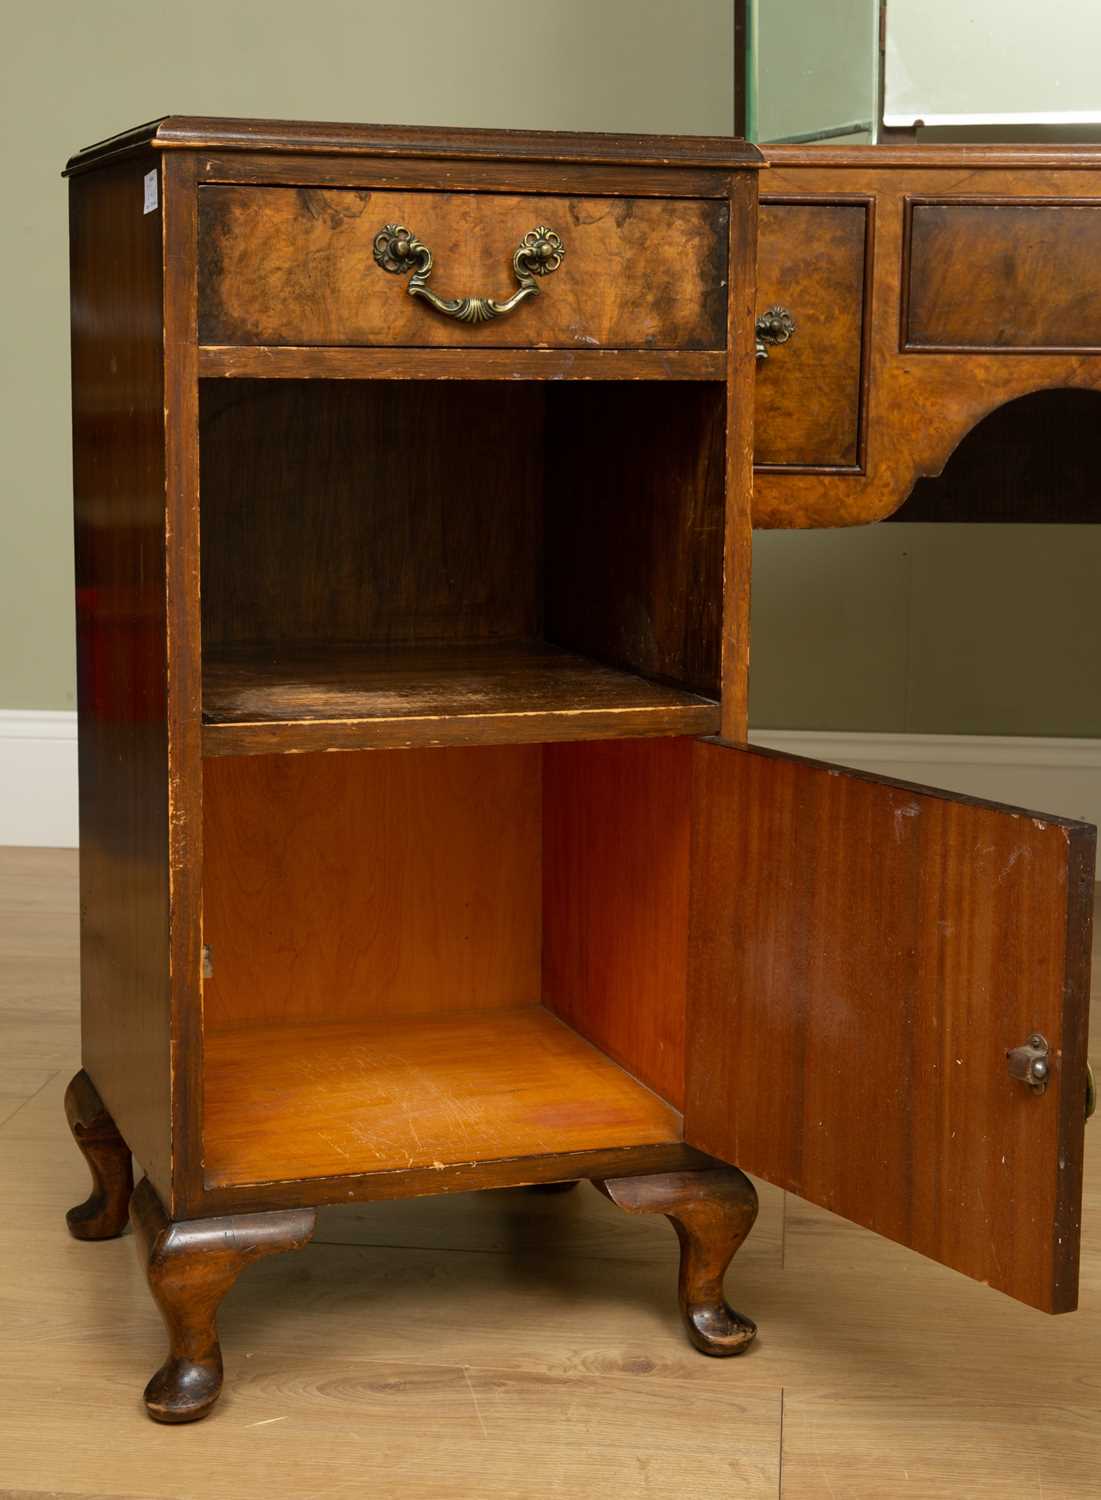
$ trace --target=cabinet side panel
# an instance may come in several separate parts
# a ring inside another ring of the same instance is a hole
[[[543,966],[544,1004],[677,1108],[683,1108],[688,907],[688,870],[692,740],[686,737],[640,742],[617,741],[544,747],[544,899]]]
[[[158,167],[151,154],[70,180],[74,484],[79,733],[82,1024],[84,1066],[144,1170],[162,1195],[170,1187],[170,1049],[165,586],[165,465],[161,213],[143,211],[143,176]]]
[[[545,538],[545,624],[548,639],[609,663],[714,698],[719,697],[722,623],[726,387],[723,383],[591,382],[557,383],[547,392]]]

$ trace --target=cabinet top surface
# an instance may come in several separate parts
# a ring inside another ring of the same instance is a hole
[[[656,166],[756,168],[765,160],[754,145],[735,137],[677,136],[501,130],[244,119],[173,115],[152,121],[81,149],[66,163],[66,175],[141,148],[403,157],[410,156],[461,160],[490,160]]]

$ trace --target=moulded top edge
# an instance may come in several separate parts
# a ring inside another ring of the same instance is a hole
[[[755,145],[735,137],[679,136],[478,129],[173,116],[166,116],[84,148],[67,161],[65,176],[147,145],[155,149],[186,149],[377,156],[697,168],[702,167],[759,168],[765,159]]]
[[[1026,168],[1082,169],[1101,168],[1101,144],[955,144],[915,143],[911,145],[871,144],[840,145],[827,142],[815,144],[762,145],[766,167],[861,168],[963,168],[974,170],[1021,167]]]

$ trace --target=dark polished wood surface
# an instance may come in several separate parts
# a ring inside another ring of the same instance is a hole
[[[1101,520],[1101,496],[1096,478],[1101,469],[1101,391],[1061,389],[1034,392],[998,408],[972,428],[952,454],[940,475],[918,480],[907,500],[886,520],[899,522],[1036,523],[1095,524]]]
[[[200,189],[200,340],[207,345],[382,345],[488,347],[534,346],[720,349],[725,340],[727,208],[720,200],[615,199],[460,193],[391,193],[365,190],[211,185]],[[390,224],[407,227],[435,258],[429,287],[440,297],[509,297],[518,286],[510,264],[516,248],[537,225],[546,225],[561,237],[566,251],[559,269],[537,280],[538,292],[506,315],[481,323],[458,322],[408,294],[408,276],[384,272],[374,261],[375,237]]]
[[[601,664],[540,641],[410,646],[321,646],[237,647],[206,655],[204,670],[204,751],[210,755],[456,744],[497,744],[717,731],[719,703]]]
[[[756,1323],[732,1309],[725,1299],[723,1281],[728,1265],[752,1229],[758,1213],[758,1194],[749,1179],[736,1168],[719,1166],[710,1169],[653,1176],[598,1180],[593,1184],[618,1206],[630,1213],[664,1213],[670,1220],[680,1242],[679,1301],[682,1318],[690,1341],[700,1352],[717,1358],[743,1354],[757,1336]]]
[[[126,1227],[133,1181],[131,1152],[85,1071],[80,1070],[71,1081],[65,1095],[66,1116],[75,1141],[88,1165],[92,1180],[92,1191],[87,1200],[67,1211],[66,1220],[70,1233],[78,1240],[108,1239],[120,1235]]]
[[[525,384],[295,381],[204,381],[201,390],[202,632],[205,646],[218,648],[236,643],[394,643],[512,640],[539,637],[542,625],[539,558],[544,486],[542,454],[544,386]]]
[[[712,699],[720,698],[725,506],[725,390],[723,384],[684,386],[673,399],[659,386],[622,384],[611,386],[553,386],[547,391],[544,618],[547,637],[568,648]]]
[[[145,1387],[144,1400],[149,1415],[158,1422],[176,1424],[197,1420],[207,1415],[221,1393],[223,1364],[216,1323],[218,1308],[244,1268],[267,1255],[304,1248],[315,1232],[316,1214],[309,1209],[208,1218],[200,1221],[170,1221],[149,1180],[141,1179],[130,1206],[135,1245],[168,1334],[169,1346],[167,1358]]]
[[[710,742],[696,744],[696,818],[692,876],[686,1135],[690,1143],[1050,1313],[1076,1306],[1088,1019],[1088,963],[1095,829],[778,754]],[[1052,1077],[1043,1096],[1008,1075],[1006,1054],[1036,1031],[1050,1044]]]
[[[749,169],[761,166],[763,158],[757,147],[741,139],[726,137],[561,132],[360,124],[173,115],[147,123],[85,148],[69,160],[68,171],[98,164],[103,158],[150,144],[159,149],[183,149],[203,152],[236,150],[305,154],[314,153],[467,160],[557,162],[590,162],[613,165],[707,166]]]
[[[227,346],[205,345],[198,351],[201,376],[234,379],[418,380],[451,381],[586,380],[723,381],[727,369],[724,351],[600,349],[478,349],[473,355],[464,348],[408,348]]]
[[[162,270],[160,217],[141,213],[144,173],[158,166],[149,153],[70,183],[74,488],[80,808],[82,1063],[113,1119],[159,1191],[171,1192],[168,816],[168,742],[166,718],[165,382],[162,343]]]
[[[844,526],[882,519],[901,506],[920,478],[939,475],[956,446],[976,424],[1016,397],[1056,387],[1101,390],[1101,358],[1091,355],[1096,257],[1090,244],[1098,208],[1081,206],[1083,200],[1101,207],[1101,156],[1096,147],[768,147],[769,166],[759,179],[762,197],[813,200],[822,212],[844,195],[870,198],[875,220],[874,249],[864,331],[867,385],[863,450],[856,473],[761,467],[755,476],[754,521],[760,527]],[[820,427],[832,396],[828,383],[808,396],[801,427],[797,410],[788,440],[792,454]],[[782,288],[790,262],[792,287],[807,253],[803,241],[773,248],[776,284]],[[760,381],[783,400],[785,357],[795,354],[799,333],[771,355]],[[791,309],[797,325],[834,316],[829,299],[808,289]],[[925,321],[911,330],[927,347],[906,347],[907,326],[912,316]],[[798,378],[798,360],[789,361],[793,386]]]
[[[1055,203],[957,199],[944,201],[912,200],[908,206],[907,275],[903,288],[902,339],[906,349],[1049,351],[1101,348],[1101,198],[1092,203],[1063,199]]]
[[[866,266],[871,206],[869,202],[808,204],[765,200],[760,206],[758,244],[758,306],[763,310],[775,305],[798,309],[795,337],[764,361],[756,374],[755,455],[758,465],[856,467],[860,454]]]

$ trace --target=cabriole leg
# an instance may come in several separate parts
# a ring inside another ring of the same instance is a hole
[[[216,1325],[217,1309],[245,1266],[269,1254],[303,1248],[313,1236],[316,1220],[315,1210],[301,1209],[235,1215],[170,1223],[151,1184],[144,1178],[132,1196],[131,1217],[150,1288],[169,1333],[169,1355],[149,1382],[143,1395],[148,1413],[156,1421],[171,1423],[194,1421],[206,1415],[217,1399],[222,1386],[223,1366]]]
[[[100,1240],[119,1236],[126,1226],[133,1181],[131,1154],[114,1121],[107,1112],[89,1076],[81,1069],[69,1083],[65,1097],[65,1109],[71,1132],[88,1165],[92,1179],[92,1192],[85,1202],[67,1211],[66,1219],[70,1233],[80,1240]]]
[[[594,1185],[618,1206],[631,1213],[663,1213],[670,1219],[680,1241],[679,1303],[688,1335],[695,1348],[708,1355],[723,1357],[741,1354],[756,1337],[756,1324],[730,1308],[723,1295],[723,1274],[752,1227],[758,1212],[757,1193],[746,1175],[732,1166],[692,1171],[594,1181]]]

